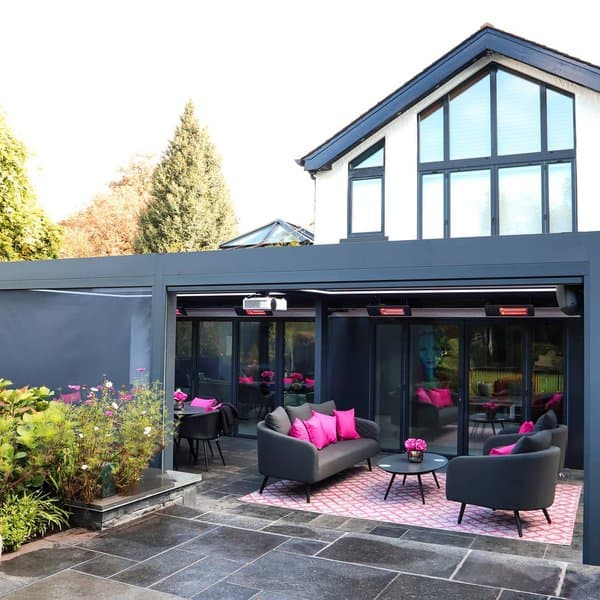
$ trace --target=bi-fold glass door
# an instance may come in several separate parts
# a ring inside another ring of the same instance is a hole
[[[524,321],[483,319],[468,321],[437,321],[425,322],[407,321],[375,322],[374,329],[373,414],[380,427],[382,447],[389,450],[400,449],[406,437],[420,437],[426,440],[430,451],[450,456],[458,454],[480,454],[487,437],[502,430],[505,425],[535,419],[550,408],[556,412],[559,422],[565,421],[565,384],[564,365],[566,353],[565,321],[561,319]]]

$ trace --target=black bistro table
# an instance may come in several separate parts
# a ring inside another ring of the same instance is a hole
[[[389,456],[381,460],[377,465],[385,471],[392,474],[392,476],[383,500],[386,500],[396,476],[397,475],[403,475],[403,486],[408,475],[417,475],[422,501],[425,505],[424,491],[421,476],[431,472],[438,488],[440,487],[435,471],[445,467],[448,463],[447,458],[441,455],[424,452],[423,461],[418,463],[408,461],[407,454],[398,454]]]

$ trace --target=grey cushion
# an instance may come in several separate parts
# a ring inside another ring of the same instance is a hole
[[[328,415],[333,415],[333,410],[335,410],[335,402],[331,400],[320,404],[306,403],[296,406],[287,406],[285,409],[289,418],[290,422],[293,422],[295,418],[299,418],[300,420],[305,421],[311,418],[313,409],[316,412],[322,413]]]
[[[333,415],[333,412],[336,408],[335,402],[332,400],[317,404],[310,404],[311,409],[317,412],[331,416]]]
[[[522,436],[516,443],[510,454],[519,454],[531,452],[535,452],[546,449],[550,446],[552,437],[550,430],[545,430],[534,434]]]
[[[285,409],[291,423],[297,418],[303,421],[309,420],[312,415],[312,411],[310,403],[304,403],[298,406],[286,406]]]
[[[537,420],[534,426],[533,433],[537,432],[558,427],[558,420],[556,415],[554,411],[551,409],[545,413],[540,416]]]
[[[265,420],[266,425],[271,429],[285,435],[289,433],[291,427],[291,423],[287,413],[282,407],[277,407],[276,409],[266,415]]]
[[[375,440],[367,438],[362,438],[357,440],[341,441],[327,446],[318,452],[319,462],[319,471],[317,479],[324,479],[334,474],[368,458],[375,456],[379,450],[379,444]]]

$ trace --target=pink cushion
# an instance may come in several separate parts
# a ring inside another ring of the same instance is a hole
[[[315,379],[313,379],[306,377],[308,378],[305,378],[304,382],[307,387],[311,387],[314,386],[315,382]]]
[[[327,436],[323,430],[320,419],[317,418],[314,412],[312,417],[304,422],[311,443],[319,450],[328,445]]]
[[[283,383],[286,385],[290,385],[294,382],[294,378],[290,377],[284,377],[283,379]]]
[[[328,415],[312,411],[312,416],[316,417],[320,420],[322,428],[327,438],[327,444],[334,443],[337,441],[337,418],[333,415]]]
[[[562,393],[554,393],[551,398],[547,401],[544,407],[545,410],[549,410],[550,408],[554,408],[556,407],[561,403],[563,395]]]
[[[432,404],[437,407],[440,408],[444,407],[444,401],[443,401],[441,396],[437,390],[433,389],[429,389],[428,391],[427,389],[427,394],[428,394]]]
[[[433,390],[440,395],[441,403],[440,408],[445,407],[449,407],[453,406],[453,404],[450,390],[447,388],[436,388]]]
[[[360,439],[360,436],[356,430],[355,409],[354,408],[343,411],[334,410],[333,412],[336,422],[337,437],[341,440],[345,440]]]
[[[527,421],[522,423],[519,429],[518,433],[521,434],[525,433],[529,433],[533,431],[534,425],[533,421]]]
[[[288,375],[292,378],[292,379],[300,381],[304,378],[302,374],[298,372],[293,372]]]
[[[427,393],[424,388],[420,387],[419,386],[416,390],[416,397],[418,402],[426,404],[430,404],[433,402]]]
[[[239,379],[239,383],[250,384],[248,383],[253,383],[253,377],[249,376],[248,377],[242,376],[240,376]]]
[[[304,423],[298,418],[295,418],[289,431],[289,436],[309,442],[311,441],[306,427]]]
[[[494,448],[491,449],[489,454],[492,455],[507,455],[511,454],[512,451],[516,444],[510,444],[512,445],[508,445]]]
[[[216,403],[216,398],[205,399],[197,397],[191,400],[190,406],[195,407],[213,408]]]

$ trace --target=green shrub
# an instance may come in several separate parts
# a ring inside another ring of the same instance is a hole
[[[57,504],[57,500],[44,495],[40,492],[16,492],[12,491],[5,494],[0,505],[0,535],[2,539],[2,546],[5,551],[17,550],[22,544],[34,537],[44,535],[50,531],[60,528],[68,524],[68,513]]]

